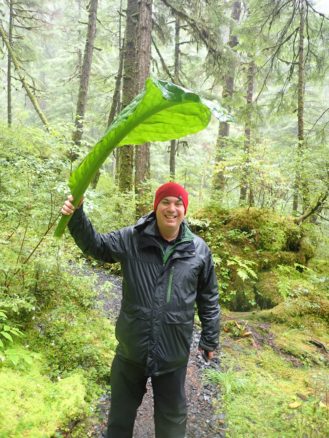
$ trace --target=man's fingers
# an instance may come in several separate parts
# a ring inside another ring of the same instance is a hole
[[[62,214],[68,216],[74,213],[75,208],[72,203],[73,201],[73,196],[71,195],[69,195],[62,208],[61,211]]]
[[[64,215],[72,215],[76,209],[73,204],[74,198],[71,194],[69,195],[68,195],[67,199],[64,203],[63,208],[62,206],[61,213]],[[77,207],[78,208],[83,204],[84,198],[82,197]]]

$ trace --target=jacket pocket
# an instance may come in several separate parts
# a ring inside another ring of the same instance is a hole
[[[157,348],[159,356],[164,362],[173,366],[180,364],[186,363],[189,353],[192,336],[194,309],[191,310],[186,310],[171,312],[164,314],[162,327],[162,331]]]
[[[170,324],[193,324],[194,316],[194,308],[187,310],[172,311],[165,313],[164,318],[165,323]]]
[[[142,307],[125,303],[120,312],[116,325],[115,331],[116,337],[119,343],[118,351],[126,358],[139,363],[145,363],[147,353],[148,345],[151,329],[150,310]]]

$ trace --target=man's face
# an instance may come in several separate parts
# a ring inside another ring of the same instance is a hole
[[[183,203],[181,199],[171,196],[169,196],[162,199],[157,206],[156,215],[157,222],[160,232],[171,232],[173,233],[178,232],[180,226],[185,216],[185,208]]]

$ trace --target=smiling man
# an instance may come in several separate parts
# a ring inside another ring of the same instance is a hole
[[[187,412],[185,390],[185,378],[192,336],[195,308],[196,303],[202,327],[199,348],[207,359],[211,359],[218,344],[219,330],[219,312],[217,283],[210,250],[203,240],[191,232],[185,220],[188,203],[188,193],[180,184],[169,182],[159,187],[155,194],[153,211],[139,220],[136,224],[107,234],[97,233],[83,211],[82,206],[74,211],[71,195],[65,202],[61,213],[73,216],[69,224],[69,229],[78,246],[87,254],[107,262],[120,262],[123,276],[122,304],[116,327],[118,346],[111,370],[111,406],[107,434],[107,438],[132,438],[136,413],[145,393],[147,378],[151,378],[154,396],[155,438],[185,438]]]

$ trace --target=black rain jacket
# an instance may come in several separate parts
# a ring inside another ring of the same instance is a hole
[[[81,207],[73,215],[69,224],[69,230],[75,241],[84,253],[106,262],[120,262],[123,275],[123,292],[121,308],[116,327],[116,336],[118,341],[117,354],[123,358],[145,367],[145,375],[158,375],[172,371],[187,364],[189,355],[196,302],[202,327],[202,331],[199,344],[202,349],[212,351],[217,347],[219,335],[219,311],[217,282],[210,250],[203,240],[192,233],[184,221],[181,226],[180,237],[165,249],[157,228],[154,212],[142,218],[134,225],[106,234],[97,233]]]

